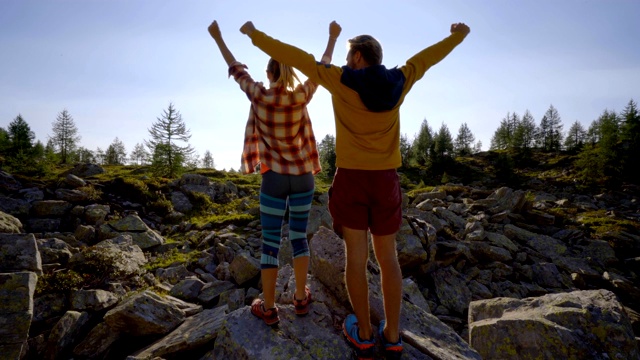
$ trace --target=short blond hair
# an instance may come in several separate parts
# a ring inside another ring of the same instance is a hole
[[[373,37],[369,35],[360,35],[348,40],[350,52],[353,51],[359,51],[365,61],[369,65],[380,65],[382,62],[383,52],[381,44]]]

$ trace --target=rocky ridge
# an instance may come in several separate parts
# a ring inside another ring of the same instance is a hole
[[[308,231],[312,260],[309,282],[315,301],[308,317],[296,318],[291,302],[293,283],[290,246],[284,240],[277,289],[281,320],[278,329],[271,329],[249,314],[248,304],[260,293],[259,273],[260,235],[259,222],[215,228],[184,223],[169,225],[191,206],[189,192],[203,193],[216,203],[249,197],[229,182],[217,183],[201,175],[189,174],[173,182],[168,195],[176,211],[164,218],[145,211],[144,206],[127,198],[126,194],[113,194],[111,203],[93,203],[79,189],[91,181],[86,167],[68,174],[56,189],[25,186],[9,174],[0,172],[0,329],[0,359],[174,359],[183,358],[206,359],[228,358],[241,359],[347,359],[351,353],[339,334],[342,320],[350,311],[343,280],[343,242],[332,232],[326,194],[317,195]],[[487,189],[451,184],[433,191],[404,196],[404,219],[397,248],[404,276],[402,325],[406,359],[518,359],[537,358],[632,359],[640,358],[635,335],[640,333],[638,270],[640,262],[640,235],[625,230],[607,234],[605,239],[592,238],[579,225],[580,216],[592,210],[637,222],[637,194],[600,194],[594,196],[538,189],[528,192],[506,188]],[[36,290],[36,283],[42,279],[71,274],[86,274],[82,288]],[[378,271],[373,260],[369,267],[372,320],[376,326],[383,317]],[[171,252],[189,256],[149,271],[145,266]],[[570,214],[576,226],[559,227],[556,214]],[[166,239],[180,233],[180,242]],[[246,208],[246,212],[256,214],[256,208]]]

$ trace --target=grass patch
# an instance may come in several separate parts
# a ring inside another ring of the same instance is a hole
[[[177,265],[182,264],[187,266],[193,262],[197,262],[200,256],[200,251],[194,251],[186,253],[181,252],[176,249],[172,249],[165,253],[160,254],[155,258],[143,266],[146,271],[153,272],[159,268],[166,268]]]
[[[631,220],[615,218],[615,217],[608,216],[605,210],[597,210],[583,213],[577,217],[577,222],[584,226],[594,238],[602,238],[609,234],[622,232],[622,231],[636,234],[640,232],[640,224]]]

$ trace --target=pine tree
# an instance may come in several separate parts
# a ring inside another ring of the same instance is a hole
[[[52,125],[53,136],[51,136],[54,145],[58,151],[59,157],[62,164],[66,164],[70,158],[71,153],[76,149],[77,145],[81,138],[78,134],[78,130],[72,118],[66,108],[63,111],[59,113],[56,119]]]
[[[191,135],[179,112],[175,108],[171,102],[168,107],[152,126],[149,130],[151,136],[151,140],[145,140],[145,144],[149,148],[152,158],[152,169],[155,174],[161,176],[173,177],[182,171],[184,163],[195,150],[188,143]],[[179,141],[187,144],[182,146],[178,145]]]
[[[640,115],[636,103],[631,99],[621,114],[622,123],[621,127],[622,155],[622,161],[623,173],[626,178],[630,180],[637,180],[637,177],[633,178],[637,172],[636,168],[637,161],[636,157],[640,154]]]
[[[137,143],[134,147],[134,148],[130,155],[130,159],[134,164],[141,165],[146,164],[149,157],[149,153],[148,153],[143,145],[139,143]]]
[[[548,152],[555,151],[559,151],[561,147],[563,135],[562,134],[562,130],[563,126],[558,111],[551,104],[549,108],[546,112],[541,121],[540,126],[538,142],[543,150]]]
[[[99,147],[97,147],[95,152],[95,156],[96,162],[101,165],[107,164],[106,163],[106,153]]]
[[[472,152],[472,146],[475,140],[474,136],[466,123],[463,123],[460,127],[454,145],[454,149],[455,153],[459,156],[469,156]]]
[[[569,130],[565,139],[564,146],[566,150],[571,151],[576,151],[581,149],[585,143],[587,137],[587,133],[580,122],[576,120],[571,126]]]
[[[422,123],[419,131],[413,142],[412,146],[413,156],[416,160],[419,165],[425,165],[428,163],[430,156],[430,149],[432,148],[433,142],[432,130],[425,118]]]
[[[16,156],[21,153],[24,156],[30,156],[33,146],[33,142],[35,138],[35,134],[30,128],[27,122],[23,119],[20,113],[9,125],[8,132],[10,143],[10,151],[11,155]]]
[[[322,169],[321,173],[322,173],[325,178],[330,179],[334,176],[336,169],[336,158],[337,160],[336,151],[335,138],[333,135],[327,134],[323,139],[318,145],[318,149],[320,161]]]
[[[111,165],[124,165],[126,158],[126,149],[124,144],[117,136],[107,149],[105,154],[106,158],[106,164]]]
[[[516,130],[520,122],[517,114],[508,112],[506,116],[501,120],[500,125],[494,134],[491,140],[491,149],[506,149],[514,147],[514,143]]]
[[[202,162],[202,167],[206,169],[211,169],[215,168],[215,165],[214,160],[210,151],[208,150],[206,150],[203,157]]]
[[[79,162],[87,164],[94,163],[96,162],[96,159],[94,153],[90,150],[86,148],[83,147],[79,147],[76,151],[77,155],[78,153]]]
[[[475,145],[473,151],[474,154],[476,154],[482,151],[482,141],[478,140],[478,141]]]
[[[514,146],[520,149],[525,151],[534,147],[535,145],[536,127],[534,119],[531,113],[527,109],[523,116],[517,125],[514,135]]]
[[[412,145],[409,141],[406,134],[401,134],[400,139],[400,150],[402,162],[402,166],[407,168],[410,164],[412,159]]]

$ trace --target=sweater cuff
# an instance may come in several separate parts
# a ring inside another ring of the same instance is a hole
[[[229,65],[228,76],[230,77],[234,75],[239,71],[241,71],[244,67],[244,69],[248,69],[249,68],[245,65],[237,61],[235,61],[230,64]]]

